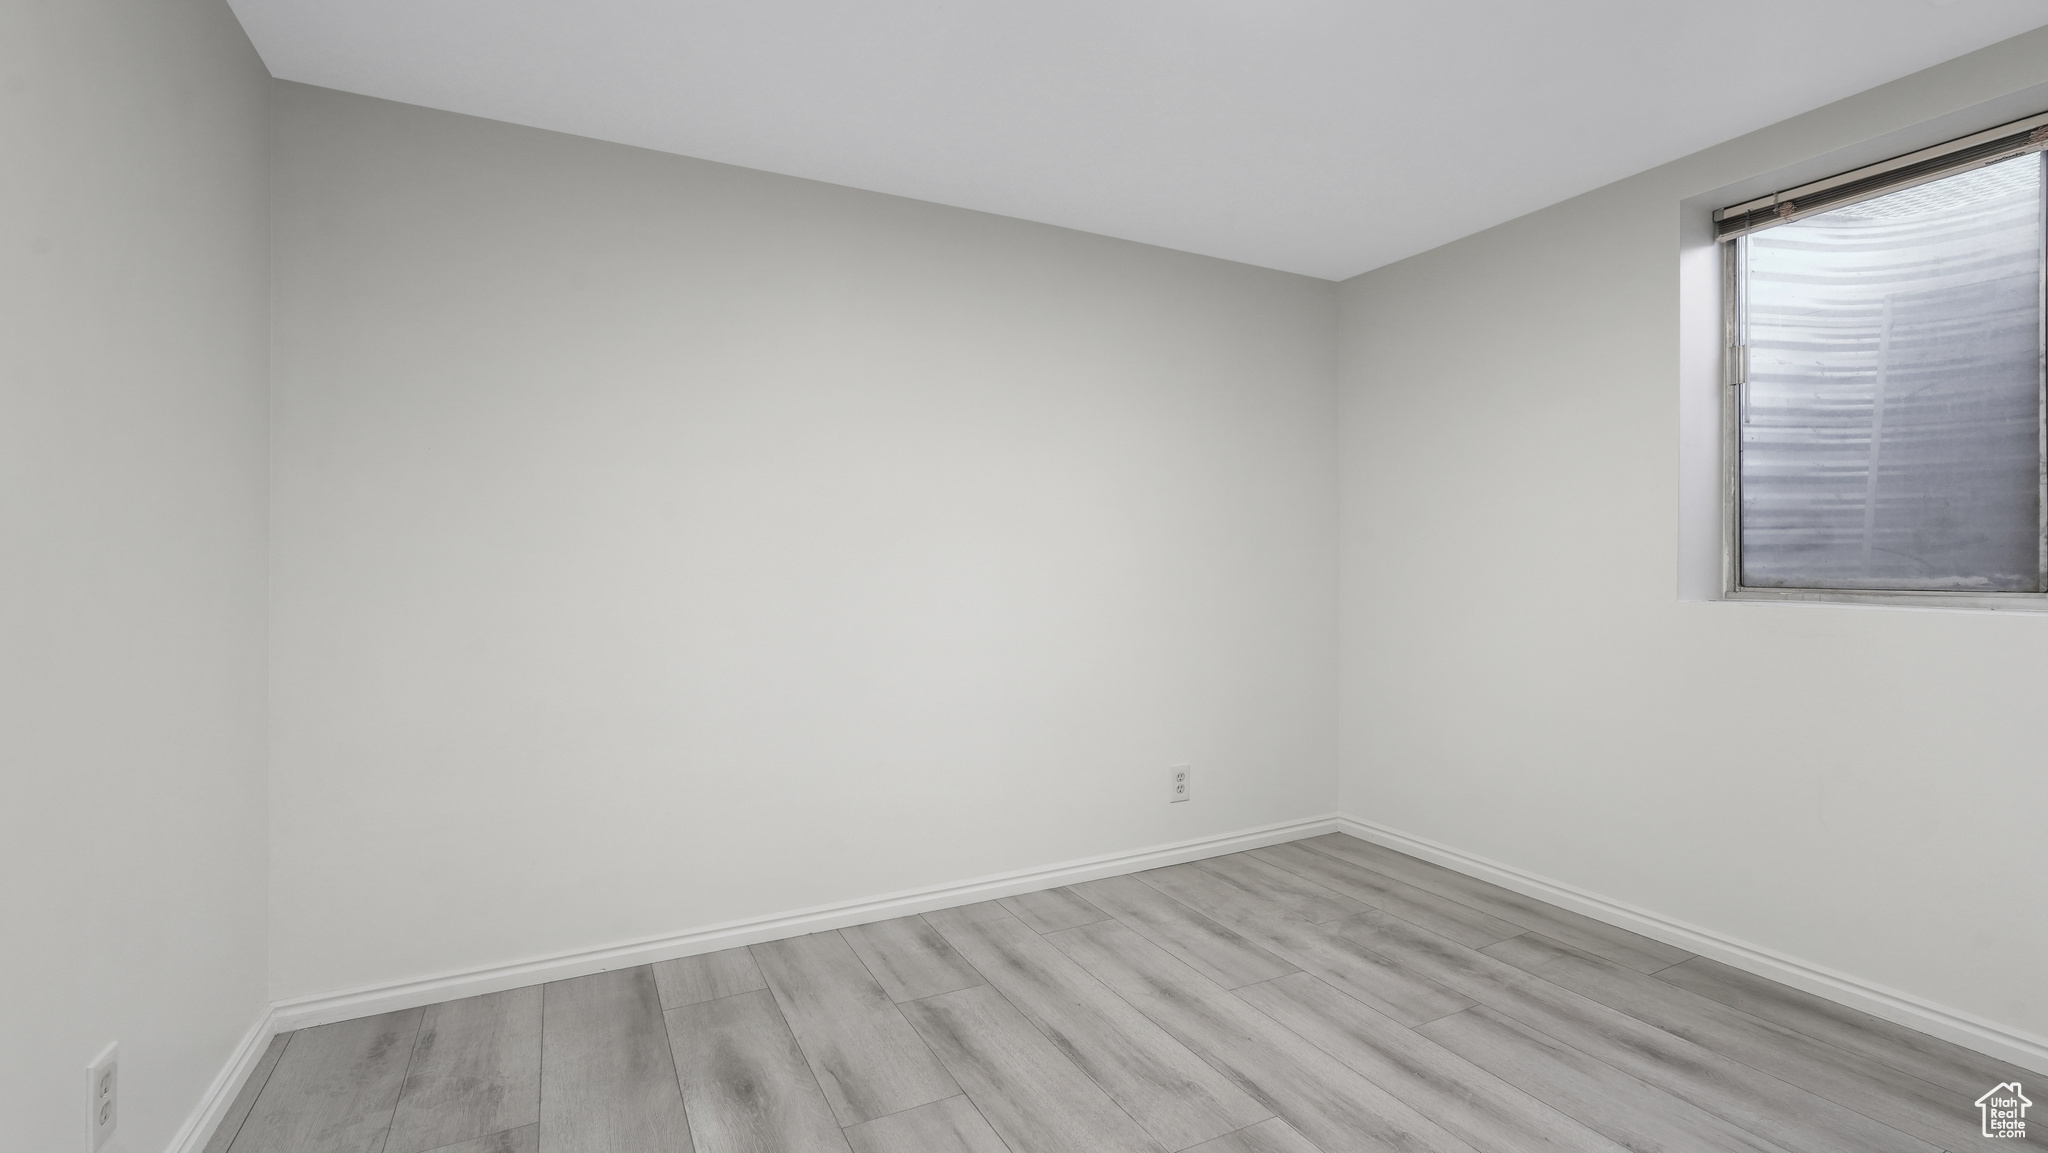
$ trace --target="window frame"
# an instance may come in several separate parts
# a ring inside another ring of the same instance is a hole
[[[2048,112],[1722,209],[1713,214],[1720,267],[1721,363],[1717,383],[1720,392],[1721,488],[1721,598],[1733,601],[1832,603],[1969,610],[2048,612],[2048,182],[2041,199],[2042,275],[2039,282],[2040,359],[2036,369],[2037,404],[2038,523],[2036,533],[2044,592],[1962,592],[1950,590],[1880,590],[1742,585],[1741,419],[1747,394],[1747,335],[1744,329],[1746,239],[1752,232],[2032,153],[2048,167]],[[1852,196],[1828,195],[1851,186],[1860,189]],[[2028,141],[2020,147],[2010,143],[2024,133]]]

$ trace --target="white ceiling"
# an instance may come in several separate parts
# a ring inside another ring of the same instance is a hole
[[[669,0],[230,0],[274,76],[306,83],[1053,224],[1332,279],[1354,275],[2048,22],[2048,0],[1788,0],[1751,4],[1655,0]]]

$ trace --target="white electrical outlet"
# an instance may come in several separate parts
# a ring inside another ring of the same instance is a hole
[[[1177,765],[1170,768],[1170,777],[1171,783],[1170,802],[1180,802],[1189,800],[1191,795],[1191,765]]]
[[[88,1153],[97,1153],[111,1138],[118,1124],[118,1092],[119,1082],[117,1045],[111,1043],[88,1067],[90,1099],[89,1132],[90,1136]]]

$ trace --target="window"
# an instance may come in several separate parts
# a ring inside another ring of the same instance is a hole
[[[2044,404],[2044,148],[2048,148],[2047,115],[1720,211],[1727,323],[1725,584],[1732,597],[1887,601],[1967,598],[1996,607],[2048,608],[2048,404]]]

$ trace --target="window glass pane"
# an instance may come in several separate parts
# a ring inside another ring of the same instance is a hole
[[[1746,324],[1750,363],[1740,427],[1742,583],[1749,586],[2040,592],[2041,155],[2028,155],[1755,233],[1747,239]]]

